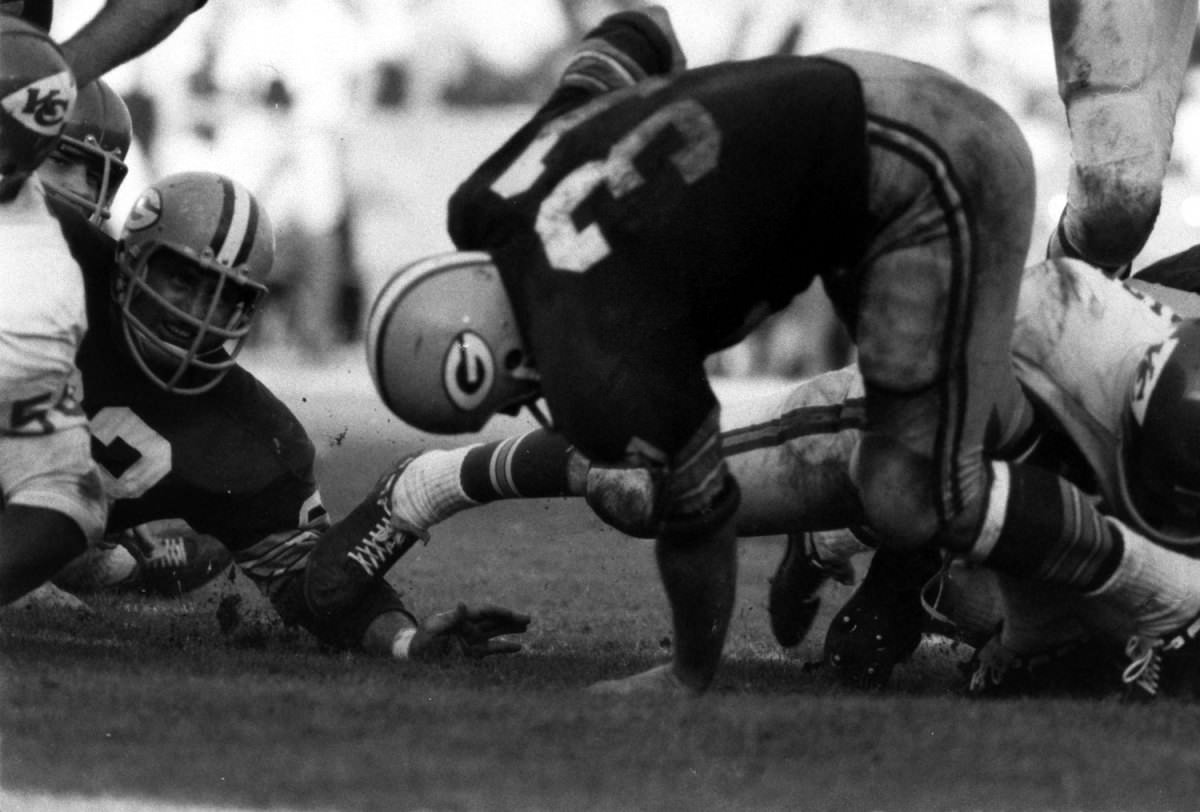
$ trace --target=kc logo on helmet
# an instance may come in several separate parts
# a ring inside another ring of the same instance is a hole
[[[67,70],[40,79],[11,93],[0,100],[0,104],[6,112],[28,129],[47,136],[53,136],[60,133],[76,97],[76,88],[73,76]]]
[[[483,339],[474,332],[464,331],[454,339],[444,360],[443,380],[449,398],[457,406],[465,411],[470,411],[478,407],[492,390],[495,376],[495,364],[491,350]]]

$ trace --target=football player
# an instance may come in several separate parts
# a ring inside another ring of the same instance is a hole
[[[1025,269],[1012,344],[1018,378],[1039,407],[1028,438],[1011,446],[1030,463],[1050,466],[1101,499],[1107,509],[1180,556],[1193,554],[1200,532],[1190,494],[1200,483],[1186,448],[1163,453],[1197,417],[1181,413],[1190,401],[1186,393],[1200,385],[1200,330],[1142,292],[1151,288],[1157,298],[1172,291],[1137,277],[1125,285],[1104,279],[1099,271],[1076,261],[1056,260]],[[788,548],[770,589],[771,627],[783,645],[795,645],[805,634],[818,609],[817,590],[830,577],[852,584],[851,557],[871,551],[876,543],[865,529],[848,468],[864,423],[862,379],[854,367],[823,374],[779,393],[744,401],[722,411],[722,445],[729,467],[744,494],[735,519],[739,536],[790,534]],[[982,648],[1004,618],[1003,635],[991,642],[976,667],[975,689],[990,693],[1032,689],[1052,678],[1035,673],[1079,651],[1080,638],[1125,647],[1132,631],[1127,619],[1065,591],[1036,590],[957,564],[937,580],[942,558],[913,560],[885,549],[878,551],[862,587],[837,619],[825,646],[838,676],[853,686],[882,687],[895,664],[913,651],[929,621],[919,591],[932,579],[937,595],[930,608],[951,622],[932,625]],[[595,467],[558,434],[540,429],[499,441],[425,452],[411,461],[391,492],[394,510],[414,526],[426,531],[456,512],[501,499],[583,495],[603,520],[633,536],[652,536],[654,484],[638,470]],[[1146,386],[1150,362],[1172,340],[1178,340],[1155,381],[1174,380],[1170,387]],[[1090,684],[1119,687],[1119,664],[1112,658]],[[1175,290],[1177,304],[1193,317],[1200,316],[1200,297]],[[1186,251],[1145,269],[1155,279],[1190,255]],[[1144,692],[1150,683],[1134,678],[1132,692]],[[1067,664],[1070,675],[1083,675],[1085,669]]]
[[[228,551],[217,539],[198,533],[179,520],[154,521],[102,539],[57,573],[52,583],[77,595],[113,587],[143,590],[166,596],[176,596],[203,585],[225,571],[233,561]],[[49,197],[60,198],[82,212],[92,224],[109,230],[112,202],[128,172],[125,160],[133,138],[131,117],[124,100],[102,79],[80,88],[57,145],[37,170]]]
[[[106,530],[118,532],[163,519],[182,519],[197,531],[217,538],[231,550],[238,566],[274,604],[285,622],[302,625],[328,645],[397,657],[425,657],[454,650],[477,656],[516,650],[520,646],[499,636],[524,631],[529,618],[498,607],[461,607],[417,621],[387,582],[373,581],[352,600],[314,610],[308,594],[320,588],[312,550],[318,537],[344,538],[357,556],[369,556],[395,531],[378,493],[399,471],[389,472],[358,508],[340,522],[332,522],[322,503],[313,470],[314,449],[306,432],[287,408],[236,361],[264,294],[274,254],[274,235],[267,215],[243,186],[217,173],[174,174],[148,187],[137,200],[117,241],[88,221],[75,202],[61,196],[50,200],[72,252],[83,268],[90,328],[77,356],[92,436],[91,447],[111,509]]]
[[[704,357],[733,343],[821,275],[855,342],[865,387],[863,431],[850,462],[849,479],[873,535],[897,550],[937,547],[1007,573],[1104,597],[1134,616],[1139,634],[1158,642],[1156,666],[1175,670],[1198,655],[1191,622],[1200,615],[1200,562],[1188,561],[1182,594],[1164,592],[1159,570],[1178,563],[1138,531],[1097,511],[1084,492],[1050,471],[993,456],[1024,433],[1034,418],[1013,374],[1009,345],[1033,209],[1033,166],[1016,124],[992,101],[936,69],[880,54],[838,51],[815,57],[776,57],[684,70],[662,9],[611,15],[579,46],[551,100],[454,192],[449,204],[449,233],[460,251],[410,264],[386,285],[375,308],[369,359],[385,402],[399,417],[428,432],[477,431],[495,411],[518,409],[543,395],[558,431],[596,462],[643,468],[662,491],[656,504],[656,558],[674,616],[674,663],[597,687],[604,691],[694,693],[705,690],[715,674],[734,601],[737,485],[721,452],[718,405],[704,374]]]
[[[76,96],[75,82],[59,48],[42,30],[13,16],[0,13],[0,286],[0,442],[0,492],[4,498],[0,519],[0,605],[10,603],[40,585],[98,536],[105,523],[105,505],[96,468],[89,454],[87,428],[72,381],[75,354],[87,326],[80,272],[47,208],[44,189],[34,171],[54,147]]]
[[[1127,276],[1132,262],[1149,237],[1161,204],[1162,186],[1171,150],[1176,109],[1196,32],[1197,0],[1131,0],[1127,2],[1089,2],[1085,0],[1051,0],[1049,7],[1059,93],[1066,110],[1071,142],[1071,159],[1067,203],[1048,248],[1048,256],[1080,257],[1114,275]]]
[[[80,88],[75,105],[67,119],[59,143],[37,171],[50,197],[62,197],[84,212],[93,225],[102,226],[110,220],[112,203],[129,169],[124,161],[132,143],[133,129],[130,113],[123,99],[102,79]]]

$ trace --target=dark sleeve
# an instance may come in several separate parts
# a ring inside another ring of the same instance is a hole
[[[629,86],[651,76],[665,75],[682,67],[682,56],[676,52],[669,37],[651,18],[637,11],[628,11],[610,15],[588,33],[569,58],[558,88],[543,109],[555,109],[566,100],[575,98],[580,94],[597,95]]]
[[[1160,285],[1192,293],[1200,293],[1200,245],[1195,245],[1185,250],[1157,261],[1140,270],[1134,275],[1135,279]]]
[[[53,18],[53,0],[24,0],[20,16],[24,20],[31,23],[48,32],[51,26]]]

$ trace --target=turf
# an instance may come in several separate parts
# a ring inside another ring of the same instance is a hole
[[[1167,701],[1137,708],[1110,701],[974,701],[962,696],[958,664],[970,651],[943,643],[925,645],[882,694],[839,690],[813,662],[829,615],[848,592],[831,586],[814,634],[796,650],[784,653],[770,639],[765,608],[767,581],[782,551],[781,538],[755,540],[742,546],[738,604],[723,667],[711,695],[696,701],[620,700],[587,694],[588,683],[641,669],[670,657],[669,619],[648,543],[625,538],[596,521],[578,501],[551,500],[494,506],[454,517],[398,566],[392,577],[421,613],[447,608],[459,600],[501,602],[536,618],[517,656],[431,665],[389,662],[325,651],[275,620],[244,579],[223,579],[177,602],[106,595],[92,600],[93,614],[64,610],[6,610],[0,614],[2,808],[83,808],[216,808],[505,810],[1200,809],[1199,714],[1195,706]],[[393,457],[434,441],[401,431],[361,392],[330,389],[294,400],[318,442],[325,499],[336,512],[348,508]]]

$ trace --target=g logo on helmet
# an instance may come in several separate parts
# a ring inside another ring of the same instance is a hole
[[[443,363],[443,380],[446,391],[451,402],[464,411],[473,411],[481,405],[490,393],[495,383],[495,362],[491,349],[479,335],[471,331],[463,331],[457,335],[451,343]]]
[[[157,188],[149,188],[136,200],[126,220],[125,228],[129,231],[138,231],[148,228],[158,222],[163,208],[161,194]]]

